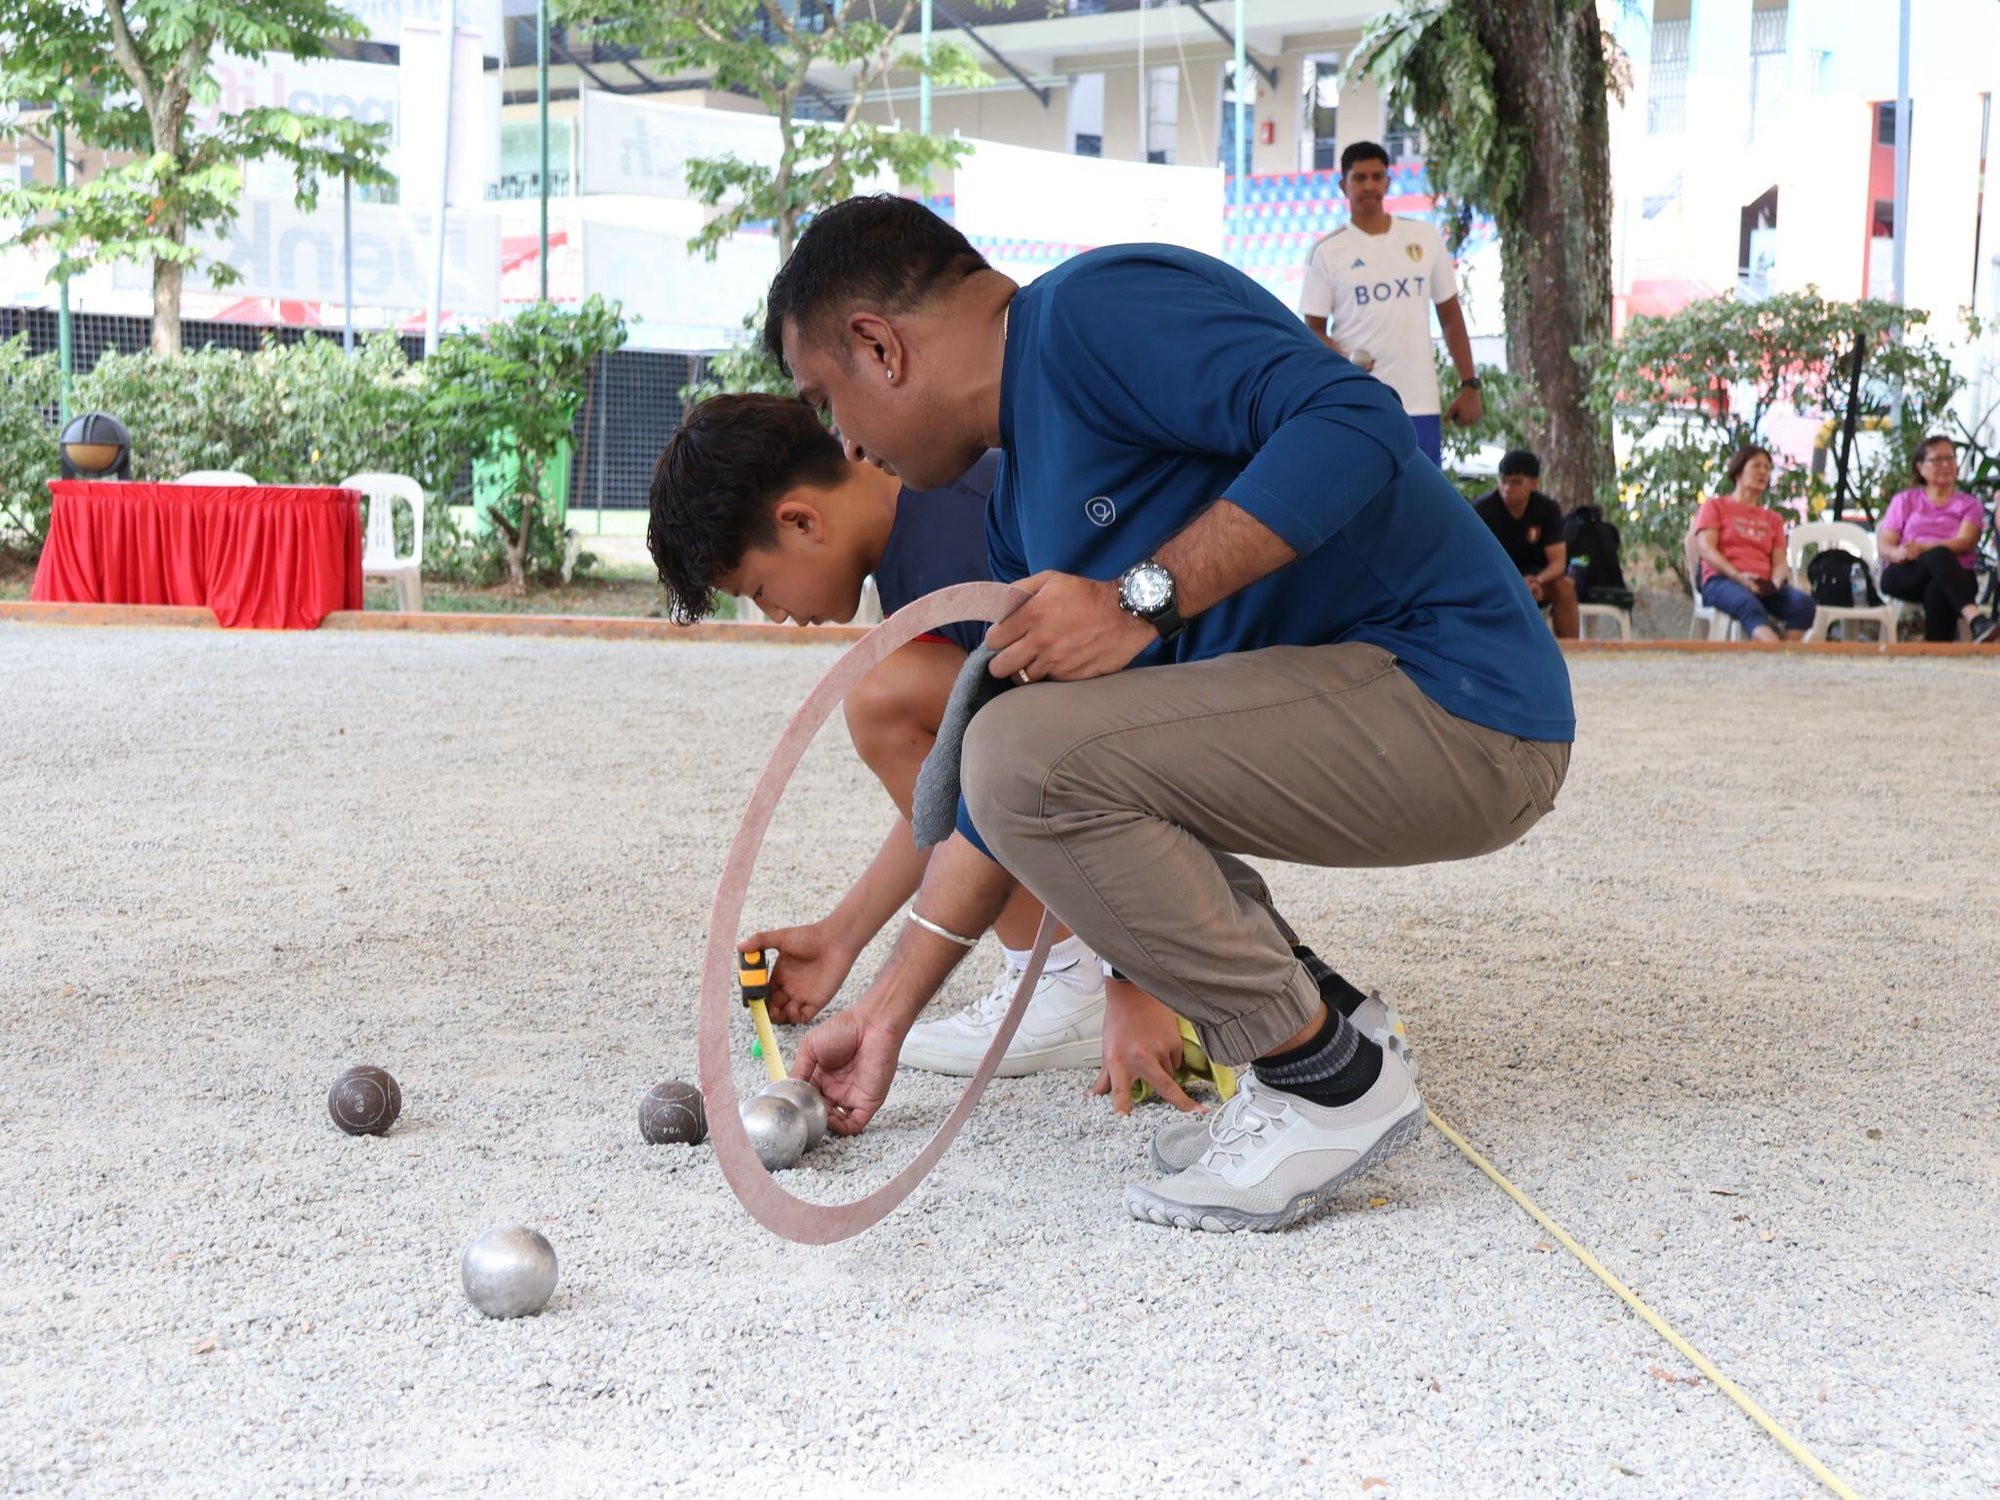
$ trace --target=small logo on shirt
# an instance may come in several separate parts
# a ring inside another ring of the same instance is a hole
[[[1542,528],[1538,526],[1529,526],[1525,532],[1525,540],[1531,544],[1539,541],[1542,533]]]
[[[1365,268],[1365,260],[1358,256],[1352,263],[1351,268]]]
[[[1414,242],[1405,246],[1406,255],[1414,262],[1421,262],[1423,255],[1422,247]]]
[[[1087,500],[1084,505],[1085,516],[1097,527],[1108,527],[1116,520],[1116,512],[1113,500],[1107,496],[1097,496]]]

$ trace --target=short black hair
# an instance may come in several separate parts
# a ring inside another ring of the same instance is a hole
[[[650,485],[647,542],[676,623],[693,623],[714,610],[716,581],[739,566],[746,552],[776,543],[775,502],[800,485],[837,486],[851,471],[841,445],[807,404],[795,397],[763,394],[726,394],[710,397],[691,408],[661,454]]]
[[[764,345],[773,358],[783,363],[783,332],[788,319],[803,336],[819,337],[828,323],[862,302],[890,311],[907,311],[923,303],[942,281],[964,279],[987,267],[987,262],[955,227],[913,200],[886,193],[851,198],[816,213],[772,282],[767,296]]]
[[[1390,159],[1384,147],[1376,142],[1363,140],[1351,143],[1342,152],[1340,158],[1340,171],[1343,178],[1357,162],[1365,160],[1379,160],[1386,168],[1390,163]]]
[[[1513,449],[1506,452],[1499,461],[1497,472],[1502,478],[1520,475],[1538,479],[1542,473],[1538,455],[1527,449]]]

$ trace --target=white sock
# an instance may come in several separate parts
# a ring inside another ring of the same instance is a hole
[[[1045,972],[1051,973],[1069,968],[1095,957],[1076,935],[1072,935],[1051,947],[1045,966]],[[1025,969],[1032,955],[1032,949],[1014,949],[1003,944],[1003,953],[1008,966],[1016,971]]]

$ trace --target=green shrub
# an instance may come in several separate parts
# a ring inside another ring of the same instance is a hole
[[[1830,302],[1810,288],[1751,301],[1731,295],[1697,301],[1666,317],[1634,317],[1616,340],[1577,351],[1592,369],[1591,406],[1616,422],[1621,457],[1613,492],[1602,498],[1621,524],[1626,544],[1685,581],[1684,539],[1701,500],[1725,487],[1721,465],[1734,450],[1750,442],[1771,446],[1766,419],[1785,411],[1823,418],[1834,433],[1850,411],[1869,436],[1857,446],[1847,494],[1874,512],[1909,481],[1908,457],[1924,433],[1940,430],[1956,437],[1976,476],[1993,471],[1994,459],[1979,437],[1985,425],[1959,411],[1964,385],[1947,355],[1926,333],[1927,314],[1880,301]],[[1772,503],[1807,517],[1825,512],[1834,495],[1832,465],[1818,462],[1810,468],[1782,464],[1771,488]],[[1857,347],[1864,356],[1858,390],[1852,360]]]
[[[51,499],[46,481],[58,473],[57,431],[55,425],[58,366],[54,355],[32,356],[25,333],[0,343],[0,545],[37,555],[46,537]]]

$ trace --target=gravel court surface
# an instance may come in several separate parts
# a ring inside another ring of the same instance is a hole
[[[716,871],[767,746],[830,649],[0,628],[0,1042],[8,1099],[0,1166],[0,1484],[14,1493],[318,1494],[385,1485],[400,1493],[737,1495],[802,1481],[825,1495],[1137,1492],[1189,1481],[1246,1495],[1810,1494],[1813,1481],[1432,1131],[1309,1227],[1276,1237],[1175,1235],[1125,1218],[1117,1188],[1141,1173],[1155,1108],[1121,1122],[1071,1074],[998,1082],[936,1174],[886,1224],[847,1246],[801,1250],[770,1239],[733,1203],[707,1150],[642,1146],[634,1111],[650,1082],[693,1075],[694,972]],[[1355,874],[1272,868],[1281,903],[1324,954],[1404,1006],[1432,1104],[1862,1494],[1990,1495],[2000,1484],[1996,1218],[2000,1116],[1990,884],[2000,790],[2000,669],[1968,662],[1748,657],[1574,661],[1583,735],[1559,810],[1518,847],[1474,864]],[[779,922],[817,915],[882,834],[887,807],[833,730],[815,747],[777,819],[749,909]],[[563,1280],[542,1317],[497,1325],[463,1303],[456,1258],[481,1227],[526,1220],[555,1242]],[[906,1074],[878,1126],[791,1175],[796,1192],[845,1199],[886,1178],[940,1119],[958,1085]],[[383,1140],[341,1137],[323,1113],[332,1076],[361,1060],[386,1065],[404,1088],[403,1121]],[[989,949],[955,983],[968,998],[991,973]]]

